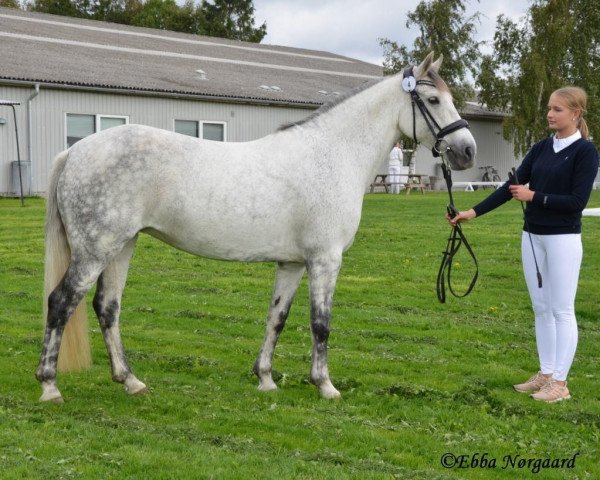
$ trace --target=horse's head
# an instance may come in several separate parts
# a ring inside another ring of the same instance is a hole
[[[442,60],[441,56],[435,62],[431,52],[419,66],[407,68],[402,75],[402,93],[412,97],[413,107],[404,110],[401,114],[399,120],[399,127],[404,134],[431,148],[435,156],[440,153],[444,154],[453,169],[462,170],[473,166],[476,154],[476,143],[468,128],[466,121],[462,120],[453,103],[452,96],[448,87],[438,73]]]

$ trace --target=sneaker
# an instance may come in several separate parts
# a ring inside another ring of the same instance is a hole
[[[546,384],[551,380],[551,376],[547,376],[543,375],[540,371],[533,376],[524,383],[520,384],[513,385],[513,388],[518,392],[524,393],[537,392]]]
[[[564,386],[559,384],[556,380],[551,380],[542,387],[539,392],[532,394],[531,397],[536,400],[540,401],[544,401],[548,403],[553,403],[558,402],[563,400],[567,400],[571,398],[570,393],[566,385],[566,381]]]

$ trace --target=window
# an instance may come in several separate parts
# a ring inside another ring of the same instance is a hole
[[[95,131],[95,115],[89,115],[67,114],[67,147],[70,147],[83,138],[94,133]]]
[[[111,128],[127,124],[128,122],[126,117],[106,116],[98,116],[99,123],[99,127],[98,131],[102,131]]]
[[[225,124],[221,123],[209,123],[207,122],[202,124],[202,138],[210,140],[221,141],[225,141]]]
[[[194,137],[199,137],[199,122],[195,121],[183,120],[175,120],[175,132],[186,135]]]
[[[128,123],[128,117],[120,116],[98,115],[72,114],[66,114],[66,140],[67,148],[71,147],[80,140],[91,134],[117,126],[123,125]]]
[[[175,120],[174,127],[175,132],[199,138],[217,141],[226,141],[226,124],[223,122],[202,122],[191,120]]]

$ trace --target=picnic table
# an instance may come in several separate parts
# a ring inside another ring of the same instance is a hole
[[[399,183],[404,186],[407,196],[411,191],[413,189],[420,189],[423,194],[426,186],[423,182],[423,178],[427,175],[421,174],[408,174],[400,174],[401,181]],[[374,193],[376,187],[383,187],[386,193],[389,193],[389,187],[393,184],[387,181],[388,174],[377,174],[370,186],[370,192]]]

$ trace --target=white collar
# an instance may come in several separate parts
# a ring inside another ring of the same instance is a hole
[[[581,133],[578,129],[574,134],[564,138],[557,138],[555,134],[553,137],[553,149],[555,153],[557,153],[570,145],[582,137]]]

